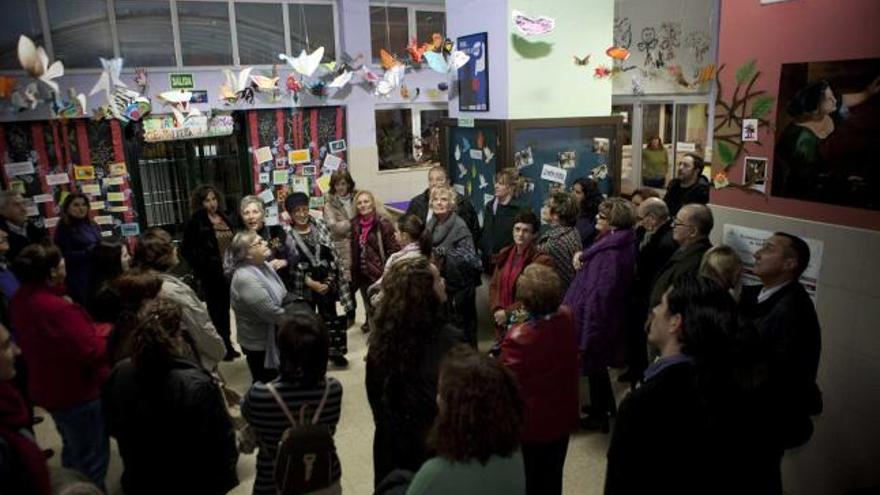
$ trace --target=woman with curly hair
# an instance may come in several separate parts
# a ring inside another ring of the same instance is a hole
[[[587,177],[583,177],[576,180],[573,185],[571,193],[574,203],[577,207],[578,211],[575,228],[580,235],[583,249],[585,249],[590,246],[597,235],[596,224],[596,217],[599,205],[603,200],[603,196],[599,190],[597,182]]]
[[[396,262],[384,276],[382,282],[383,296],[376,309],[366,362],[366,389],[376,429],[373,443],[374,466],[374,482],[377,486],[388,473],[397,468],[416,471],[429,456],[425,439],[437,412],[435,400],[440,363],[450,348],[464,340],[460,330],[447,323],[442,308],[446,300],[445,282],[436,268],[423,255]]]
[[[86,304],[89,292],[92,264],[92,252],[101,239],[101,233],[100,229],[90,216],[90,202],[87,195],[80,193],[72,193],[66,196],[61,206],[61,218],[54,236],[54,241],[64,256],[67,269],[66,287],[71,298],[79,304]]]
[[[455,347],[443,363],[439,381],[439,392],[437,396],[438,414],[429,436],[429,442],[436,451],[436,456],[425,463],[415,475],[406,493],[412,495],[454,494],[459,495],[512,495],[525,494],[525,481],[522,457],[519,450],[519,435],[523,420],[523,404],[519,396],[516,382],[511,373],[496,361],[464,346]]]

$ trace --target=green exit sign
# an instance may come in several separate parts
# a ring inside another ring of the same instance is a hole
[[[172,89],[190,89],[194,88],[194,84],[193,75],[190,73],[173,73],[169,75],[170,81],[170,85]]]

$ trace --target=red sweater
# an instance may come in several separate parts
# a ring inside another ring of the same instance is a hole
[[[577,340],[573,320],[569,309],[563,305],[557,313],[544,318],[538,318],[512,325],[502,343],[501,362],[515,374],[525,405],[525,417],[522,442],[547,442],[561,439],[577,428],[579,419],[579,372]]]
[[[95,325],[82,307],[61,297],[59,292],[43,284],[28,283],[21,286],[11,302],[11,321],[17,342],[28,365],[29,372],[28,389],[34,403],[50,411],[67,408],[98,398],[100,394],[100,388],[109,371],[105,355],[107,327]]]

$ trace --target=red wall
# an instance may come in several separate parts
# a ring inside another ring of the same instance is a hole
[[[761,74],[755,85],[755,90],[765,90],[774,97],[778,95],[781,65],[785,63],[824,61],[880,57],[880,0],[793,0],[778,4],[761,5],[759,0],[722,0],[719,46],[719,61],[726,66],[720,78],[725,94],[718,97],[726,101],[730,99],[730,93],[735,86],[734,76],[736,68],[755,58]],[[880,230],[880,211],[837,206],[778,197],[766,197],[731,189],[712,191],[711,203],[715,204],[841,225]],[[759,137],[763,144],[749,143],[748,152],[751,156],[769,157],[771,173],[774,153],[773,131],[762,126]],[[742,154],[727,175],[733,179],[742,178]],[[776,105],[774,101],[772,113],[767,117],[770,122],[776,122]],[[877,157],[866,157],[875,161]]]

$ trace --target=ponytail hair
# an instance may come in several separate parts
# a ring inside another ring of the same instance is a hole
[[[432,250],[433,244],[430,234],[427,230],[424,222],[418,217],[411,214],[407,214],[398,218],[397,223],[397,227],[400,232],[405,233],[414,241],[418,243],[420,253],[426,257],[430,258]]]

